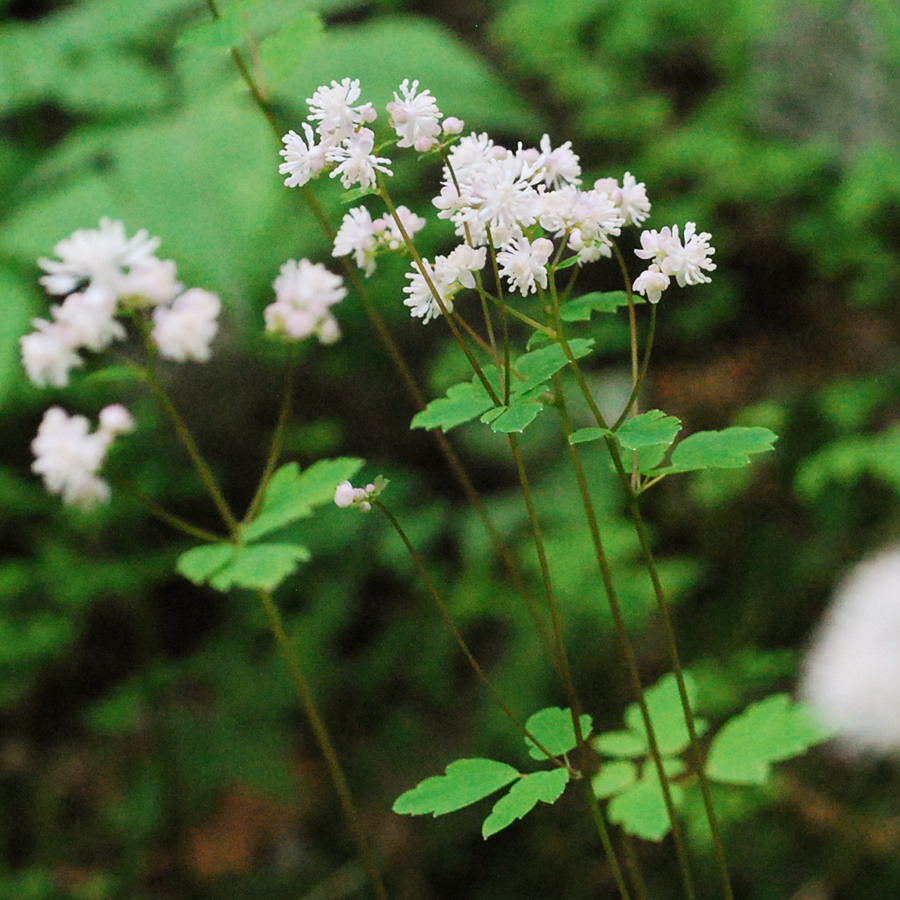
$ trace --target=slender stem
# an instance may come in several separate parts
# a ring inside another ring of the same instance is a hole
[[[638,358],[639,354],[637,330],[635,307],[630,277],[626,264],[618,245],[612,242],[613,249],[619,264],[625,285],[628,305],[632,375],[633,385],[637,386],[639,377],[639,367]]]
[[[608,827],[597,797],[594,792],[590,779],[584,779],[583,783],[589,808],[596,827],[614,879],[622,900],[631,900],[631,895],[628,889]]]
[[[636,900],[648,900],[649,896],[647,886],[640,868],[639,861],[634,845],[634,841],[628,833],[623,831],[622,836],[622,844],[629,873],[631,877],[634,888]]]
[[[451,632],[472,669],[500,708],[525,738],[535,744],[538,748],[551,762],[560,767],[567,767],[555,756],[532,734],[515,714],[491,681],[482,667],[475,658],[435,585],[423,558],[411,542],[398,520],[387,506],[380,499],[373,502],[388,519],[405,546],[443,619],[445,624]]]
[[[637,378],[634,383],[631,394],[620,416],[610,428],[611,431],[616,431],[631,414],[644,383],[648,369],[655,335],[657,316],[657,304],[651,305],[650,320],[642,364]]]
[[[152,498],[132,486],[125,480],[117,479],[117,487],[129,494],[145,507],[149,513],[167,524],[174,529],[199,540],[211,543],[224,542],[229,539],[194,525],[188,521],[170,512]]]
[[[659,613],[674,672],[690,740],[690,749],[704,802],[705,810],[711,833],[724,896],[728,900],[733,900],[733,893],[724,846],[713,804],[710,785],[705,770],[694,717],[690,702],[667,600],[659,576],[646,527],[643,521],[637,494],[632,487],[630,479],[624,467],[620,450],[613,434],[607,434],[605,440],[621,483],[639,541],[643,558],[652,583]]]
[[[258,591],[271,631],[275,637],[307,716],[337,792],[341,806],[371,883],[379,900],[387,900],[387,895],[376,859],[360,821],[348,782],[337,755],[328,730],[316,704],[314,696],[302,668],[299,656],[287,635],[281,614],[269,591]]]

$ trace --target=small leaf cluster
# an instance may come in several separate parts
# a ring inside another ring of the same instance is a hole
[[[773,764],[799,755],[830,736],[800,704],[793,704],[787,694],[776,694],[752,704],[721,727],[711,741],[704,763],[705,774],[713,781],[735,785],[763,785],[770,776]],[[656,768],[649,757],[650,747],[639,706],[635,703],[628,707],[624,716],[626,729],[599,734],[591,743],[605,760],[591,782],[596,796],[609,801],[607,810],[609,818],[630,834],[650,840],[661,840],[672,828]],[[680,757],[691,744],[675,676],[670,673],[645,692],[645,699],[674,805],[677,809],[684,799],[684,784],[669,779],[688,778],[688,764]],[[691,706],[695,705],[696,686],[690,673],[684,673],[684,680]],[[698,737],[706,734],[708,722],[695,716],[694,722]]]
[[[546,750],[556,764],[555,768],[524,774],[504,763],[484,758],[467,758],[454,761],[446,767],[445,774],[428,778],[400,796],[393,805],[393,811],[400,814],[438,816],[464,808],[510,785],[509,789],[494,805],[482,826],[482,834],[485,839],[502,830],[531,811],[540,802],[552,804],[562,795],[570,778],[569,766],[558,760],[576,747],[577,741],[571,710],[551,706],[536,713],[527,720],[525,727],[530,736],[526,741],[530,757],[541,760],[547,759]],[[579,724],[583,739],[588,737],[593,729],[590,716],[581,715]]]
[[[277,539],[276,533],[299,520],[310,516],[315,508],[333,500],[335,487],[341,481],[352,478],[362,466],[362,460],[351,458],[339,458],[319,461],[302,472],[296,463],[287,463],[276,471],[267,487],[258,515],[241,529],[239,540],[204,544],[183,553],[177,561],[177,571],[196,584],[207,583],[218,591],[226,592],[235,587],[272,591],[310,557],[308,548],[292,540]]]

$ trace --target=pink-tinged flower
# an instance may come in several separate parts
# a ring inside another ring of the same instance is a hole
[[[41,319],[35,319],[32,323],[37,330],[19,339],[23,365],[31,382],[40,388],[50,385],[57,387],[64,387],[68,384],[70,371],[84,364],[84,360],[76,351],[78,345],[69,329],[56,322],[52,323]]]
[[[511,288],[524,295],[535,292],[537,285],[546,289],[548,281],[546,266],[554,249],[553,242],[545,238],[538,238],[533,243],[524,237],[511,240],[497,255],[497,261],[500,268],[500,274],[507,279]]]
[[[436,290],[447,313],[453,310],[452,296],[457,286],[451,281],[443,281],[428,260],[422,259],[424,270],[428,277],[428,281],[417,263],[413,262],[413,271],[405,274],[410,283],[402,289],[408,296],[403,302],[410,309],[412,317],[422,319],[423,325],[442,315],[441,305],[433,294]]]
[[[557,188],[565,184],[580,185],[581,168],[579,158],[572,150],[570,140],[554,150],[551,146],[549,135],[544,134],[540,143],[540,153],[537,160],[537,165],[541,180],[550,187]]]
[[[368,276],[374,273],[376,266],[375,262],[376,240],[372,217],[364,206],[352,208],[343,216],[342,222],[335,237],[332,255],[336,257],[352,255],[357,266]]]
[[[474,248],[466,244],[461,244],[446,256],[437,256],[435,263],[435,269],[442,283],[449,284],[456,282],[461,286],[472,289],[476,286],[474,273],[484,268],[487,251],[486,247]]]
[[[51,311],[55,321],[67,333],[67,339],[73,348],[84,347],[93,351],[100,351],[106,348],[111,342],[125,338],[125,329],[115,318],[117,303],[116,297],[103,290],[90,289],[70,294],[61,305],[52,307]]]
[[[218,330],[218,317],[221,310],[221,301],[217,295],[198,288],[192,288],[177,298],[171,306],[155,308],[153,316],[154,323],[152,337],[158,348],[161,356],[178,362],[191,361],[207,362],[210,357],[210,345]]]
[[[636,256],[645,259],[652,259],[662,272],[675,278],[679,286],[691,285],[709,282],[710,278],[703,271],[713,271],[716,267],[710,258],[716,251],[709,244],[710,234],[705,232],[697,234],[695,223],[689,222],[685,224],[683,244],[677,224],[671,228],[665,227],[659,231],[644,231],[641,236],[642,249],[634,251]]]
[[[101,414],[101,423],[97,431],[90,433],[88,420],[82,415],[70,416],[59,407],[52,407],[45,413],[31,448],[35,456],[32,470],[42,478],[48,492],[62,497],[64,503],[86,509],[106,501],[109,497],[109,485],[97,475],[114,437],[134,429],[134,422],[123,406],[106,407]]]
[[[656,264],[652,265],[635,279],[633,286],[635,292],[646,296],[650,303],[658,303],[662,293],[670,284],[669,276],[662,272]]]
[[[319,121],[316,130],[325,145],[330,148],[349,137],[361,124],[373,122],[378,115],[370,103],[354,106],[355,101],[359,99],[361,93],[359,80],[347,77],[340,82],[332,81],[330,86],[320,86],[312,97],[306,99],[310,107],[309,121]]]
[[[372,502],[376,500],[388,485],[388,480],[379,475],[375,479],[373,483],[369,483],[363,488],[354,488],[350,481],[345,480],[338,485],[335,490],[334,501],[339,508],[348,508],[354,505],[363,512],[369,512],[372,507]]]
[[[391,117],[391,122],[400,139],[397,146],[401,148],[412,147],[421,152],[426,152],[437,145],[441,130],[440,121],[442,114],[429,90],[418,91],[419,83],[417,79],[410,84],[409,79],[405,79],[400,86],[401,97],[394,91],[394,100],[387,104],[387,110]]]
[[[373,154],[374,134],[369,128],[361,128],[348,137],[339,145],[331,149],[327,155],[328,160],[339,164],[330,174],[330,177],[340,176],[343,185],[347,190],[357,184],[362,190],[369,190],[375,186],[377,179],[376,171],[392,176],[389,159],[377,157]]]
[[[319,264],[304,259],[299,261],[290,260],[282,265],[279,275],[273,284],[277,300],[263,311],[267,331],[293,339],[302,339],[315,334],[322,343],[333,343],[341,333],[329,309],[344,298],[347,292],[340,277]]]
[[[465,127],[464,121],[454,116],[448,116],[443,121],[442,126],[444,135],[453,136],[460,134]]]
[[[282,137],[284,148],[278,152],[285,160],[279,167],[279,174],[288,176],[284,183],[289,187],[303,186],[322,171],[326,164],[326,147],[316,143],[314,133],[309,124],[304,122],[302,126],[304,130],[305,139],[292,130]]]

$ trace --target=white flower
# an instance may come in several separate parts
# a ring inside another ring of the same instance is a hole
[[[378,238],[379,244],[388,250],[406,249],[406,243],[396,221],[388,212],[373,222],[373,227]],[[402,224],[407,236],[411,239],[428,224],[426,219],[414,213],[402,204],[396,208],[397,216]]]
[[[364,206],[352,208],[343,217],[341,225],[335,237],[332,255],[337,257],[353,255],[355,263],[368,276],[374,273],[376,266],[375,261],[376,239],[371,214]]]
[[[125,331],[122,325],[114,319],[117,303],[115,296],[105,291],[90,288],[85,291],[70,294],[61,305],[52,307],[51,311],[56,322],[65,329],[72,347],[85,347],[94,351],[104,350],[113,340],[125,338]]]
[[[695,223],[689,222],[685,224],[683,244],[678,232],[678,226],[665,227],[659,231],[644,231],[641,236],[642,250],[635,250],[635,255],[644,259],[652,259],[664,274],[675,277],[679,286],[691,285],[709,282],[710,278],[703,271],[713,271],[716,267],[709,257],[716,252],[709,244],[710,234],[705,232],[697,234]]]
[[[804,659],[800,695],[828,726],[837,729],[839,738],[849,749],[896,754],[900,749],[900,549],[894,548],[858,565],[840,587]]]
[[[571,149],[571,142],[567,141],[555,150],[551,145],[549,135],[544,134],[540,143],[541,152],[537,163],[541,178],[549,186],[555,188],[567,184],[576,185],[580,183],[581,168],[579,158]]]
[[[546,288],[548,279],[546,266],[554,249],[553,242],[545,238],[539,238],[530,243],[526,237],[511,240],[497,255],[497,261],[500,268],[500,274],[508,280],[512,289],[526,295],[536,291],[536,285]]]
[[[97,431],[90,433],[88,420],[83,416],[70,416],[57,406],[47,409],[31,447],[36,458],[31,469],[42,477],[48,492],[61,496],[64,503],[87,509],[107,500],[109,496],[109,485],[97,475],[112,441],[116,435],[132,430],[135,425],[124,407],[106,407],[101,414],[101,424]]]
[[[373,501],[377,499],[390,482],[379,475],[375,479],[374,483],[369,483],[363,488],[354,488],[350,481],[345,480],[338,485],[335,490],[334,501],[339,508],[348,508],[356,505],[362,512],[370,512]]]
[[[173,260],[161,260],[154,256],[139,261],[120,277],[118,288],[119,298],[128,298],[133,305],[142,306],[153,306],[171,303],[183,290],[185,286],[176,279],[176,266]]]
[[[482,247],[476,249],[466,244],[460,244],[449,255],[436,257],[435,266],[439,280],[448,285],[455,282],[466,288],[474,288],[476,284],[474,276],[474,272],[482,270],[485,264],[487,249]]]
[[[411,315],[415,318],[422,318],[423,325],[443,314],[441,307],[434,295],[431,287],[417,264],[413,262],[413,272],[409,272],[404,276],[411,282],[402,289],[408,296],[403,302],[411,311]],[[423,258],[422,263],[434,288],[438,293],[448,314],[453,308],[452,297],[455,285],[450,281],[443,282],[428,261]]]
[[[389,159],[375,156],[372,152],[374,145],[374,134],[369,128],[361,128],[344,140],[344,142],[330,150],[327,155],[328,160],[340,164],[329,174],[332,178],[340,175],[343,186],[348,189],[357,183],[364,191],[374,187],[377,179],[376,172],[392,175]]]
[[[287,187],[297,187],[305,185],[313,177],[320,173],[326,164],[325,147],[315,142],[315,135],[309,124],[304,122],[302,125],[306,139],[299,136],[295,131],[291,130],[281,138],[285,147],[278,152],[285,160],[279,167],[279,174],[288,176],[284,182]]]
[[[623,215],[626,225],[632,224],[639,225],[649,216],[651,205],[647,196],[644,182],[638,183],[632,174],[627,171],[623,177],[621,188],[617,189],[613,196]]]
[[[54,251],[60,260],[42,258],[37,261],[47,274],[39,279],[49,294],[66,294],[88,286],[106,289],[118,296],[122,273],[150,257],[159,245],[159,239],[150,237],[145,229],[130,238],[126,237],[124,223],[101,218],[98,229],[81,229],[56,244]]]
[[[374,121],[378,115],[370,103],[357,106],[352,105],[360,96],[360,80],[347,77],[340,82],[332,81],[330,86],[321,86],[307,102],[310,106],[309,120],[319,122],[315,129],[322,138],[324,143],[330,147],[348,138],[361,124]]]
[[[662,272],[656,264],[653,264],[636,278],[633,284],[633,291],[645,295],[650,303],[658,303],[662,293],[670,284],[670,277]]]
[[[210,357],[210,345],[218,329],[218,318],[221,308],[221,301],[217,295],[198,288],[194,288],[185,292],[168,307],[158,307],[154,310],[152,336],[162,357],[181,362],[189,360],[206,362]]]
[[[464,121],[454,116],[448,116],[443,121],[443,132],[445,135],[452,136],[460,134],[465,126]]]
[[[322,343],[332,343],[339,335],[337,324],[330,312],[330,307],[344,299],[347,292],[341,277],[331,272],[322,265],[305,259],[298,261],[290,260],[283,264],[273,284],[277,300],[264,310],[267,331],[283,335],[292,339],[303,339],[315,333]]]
[[[84,360],[76,351],[78,344],[74,339],[70,329],[56,322],[52,323],[41,319],[35,319],[32,323],[37,330],[19,339],[23,365],[31,382],[40,388],[50,385],[57,387],[64,387],[68,384],[70,370],[83,365]]]
[[[411,86],[408,78],[399,86],[403,99],[394,91],[394,100],[387,104],[387,110],[390,114],[392,124],[400,139],[397,146],[401,148],[413,147],[420,152],[431,150],[438,142],[437,138],[441,131],[440,121],[442,114],[429,90],[418,92],[419,80],[413,81]]]

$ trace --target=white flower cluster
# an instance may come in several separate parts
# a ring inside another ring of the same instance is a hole
[[[354,505],[363,512],[369,512],[372,507],[372,501],[376,500],[388,485],[388,481],[379,475],[375,479],[374,483],[369,483],[363,488],[355,488],[349,480],[342,481],[335,489],[334,502],[340,508],[348,508]]]
[[[644,231],[641,236],[641,250],[635,250],[635,255],[646,260],[653,260],[650,266],[635,280],[633,287],[635,291],[645,295],[652,304],[658,302],[663,291],[669,286],[671,277],[675,277],[679,286],[692,285],[711,281],[704,271],[713,271],[716,267],[710,258],[716,251],[708,244],[711,236],[708,232],[697,233],[695,223],[689,221],[685,226],[682,240],[679,236],[678,226],[665,227],[660,231]]]
[[[894,548],[858,565],[841,586],[805,657],[800,688],[801,696],[827,725],[835,729],[839,740],[847,749],[882,754],[897,754],[900,750],[900,548]]]
[[[368,210],[364,206],[351,208],[345,216],[334,240],[333,257],[339,257],[352,255],[356,264],[367,277],[374,273],[376,266],[375,257],[381,252],[405,250],[405,242],[399,227],[393,218],[387,213],[373,220]],[[426,220],[412,212],[406,206],[399,206],[396,211],[408,238],[412,238],[427,224]]]
[[[338,323],[330,311],[331,307],[343,299],[347,292],[340,277],[331,272],[323,265],[303,259],[299,261],[290,260],[283,264],[273,284],[277,300],[264,310],[266,329],[270,333],[282,335],[293,340],[300,340],[315,334],[322,344],[332,344],[341,337]]]
[[[142,230],[129,239],[122,223],[103,218],[96,229],[78,230],[55,246],[56,259],[41,258],[38,263],[47,274],[39,279],[50,295],[67,295],[60,305],[51,306],[52,320],[34,319],[35,331],[20,339],[23,363],[30,380],[38,386],[66,387],[71,370],[85,363],[80,351],[100,351],[126,335],[122,324],[116,317],[123,312],[143,308],[153,308],[152,338],[163,357],[179,361],[191,360],[202,361],[209,359],[211,342],[216,333],[221,305],[218,296],[196,288],[183,292],[183,284],[177,280],[175,262],[154,256],[160,241]]]
[[[32,470],[41,476],[48,492],[61,496],[66,504],[88,509],[107,500],[110,494],[108,483],[96,475],[115,436],[133,431],[134,422],[130,414],[122,405],[110,405],[101,410],[99,428],[91,434],[88,420],[81,415],[69,416],[62,408],[54,406],[46,411],[32,445],[35,458]]]

